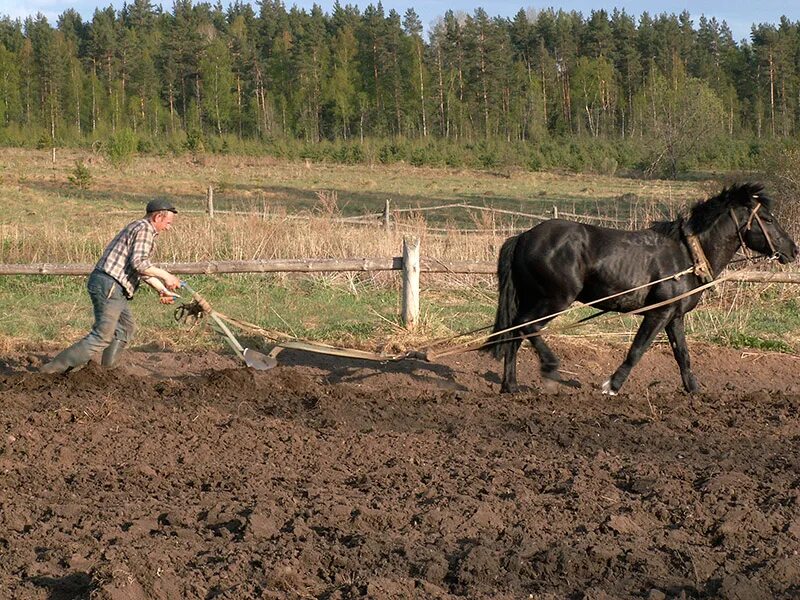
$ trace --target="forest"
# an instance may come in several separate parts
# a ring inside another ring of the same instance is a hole
[[[447,11],[424,31],[415,9],[385,11],[381,3],[359,6],[335,4],[329,15],[316,5],[309,10],[286,6],[279,0],[263,0],[254,7],[238,0],[230,5],[175,0],[169,12],[147,0],[134,0],[120,9],[98,8],[87,21],[74,9],[65,10],[52,24],[41,13],[23,20],[0,17],[0,144],[8,146],[89,146],[124,153],[197,151],[271,153],[278,156],[346,162],[407,162],[417,165],[494,167],[502,164],[611,173],[622,167],[671,176],[690,168],[747,169],[766,152],[780,152],[796,143],[800,105],[800,23],[783,17],[778,24],[753,24],[749,40],[735,41],[726,22],[702,15],[695,23],[688,13],[631,15],[623,11],[520,10],[513,18],[496,17],[479,8],[472,14]]]

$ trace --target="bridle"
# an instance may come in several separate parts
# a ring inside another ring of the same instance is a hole
[[[751,230],[753,226],[753,221],[756,221],[760,227],[769,248],[770,254],[766,259],[771,260],[778,259],[778,252],[761,218],[758,213],[763,204],[756,202],[746,222],[741,227],[733,209],[728,209],[737,229],[737,234],[739,238],[739,245],[748,260],[753,258],[750,255],[750,250],[744,242],[743,233]]]
[[[762,206],[762,202],[756,202],[746,222],[740,225],[733,208],[729,208],[729,213],[735,225],[739,242],[739,246],[742,250],[746,261],[751,261],[760,257],[752,256],[744,241],[743,232],[751,231],[754,221],[758,223],[770,249],[771,254],[767,256],[767,260],[774,260],[778,258],[778,252],[758,212]],[[714,280],[712,269],[696,234],[690,234],[684,231],[684,237],[693,261],[694,274],[707,283]],[[755,195],[754,199],[759,198]]]

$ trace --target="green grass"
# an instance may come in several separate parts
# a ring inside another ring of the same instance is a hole
[[[769,291],[762,293],[745,307],[724,313],[725,318],[724,326],[710,331],[701,329],[700,333],[715,343],[736,348],[747,348],[788,353],[794,353],[800,350],[800,306],[793,296],[779,295]],[[723,315],[722,311],[713,311],[711,317],[715,313]]]
[[[724,346],[728,346],[739,349],[750,349],[788,353],[793,353],[794,349],[789,344],[783,340],[777,339],[769,339],[757,334],[749,334],[737,331],[731,331],[713,337],[712,341]]]
[[[472,290],[457,290],[460,301],[452,304],[445,295],[431,294],[423,296],[422,323],[411,339],[399,323],[400,297],[397,289],[365,283],[349,287],[323,277],[313,278],[246,275],[217,277],[205,276],[191,278],[190,285],[201,294],[221,313],[299,338],[358,348],[372,348],[399,344],[404,345],[423,338],[450,335],[462,327],[471,329],[485,324],[494,308],[485,298],[481,298]],[[92,321],[92,309],[83,278],[40,276],[0,277],[0,338],[21,347],[62,346],[77,340],[90,329]],[[153,344],[176,348],[224,348],[224,341],[205,325],[193,327],[174,321],[172,307],[162,305],[147,287],[138,292],[131,305],[137,323],[136,346]],[[239,332],[252,343],[260,341],[246,332]],[[181,301],[189,301],[188,293]]]
[[[344,282],[341,277],[315,277],[267,275],[240,275],[232,276],[195,276],[189,283],[221,313],[299,338],[361,349],[412,348],[433,340],[489,325],[493,320],[496,303],[492,289],[477,287],[423,288],[420,325],[412,335],[404,332],[399,321],[400,297],[398,286],[377,285],[367,282]],[[41,276],[0,277],[0,339],[14,347],[63,347],[85,334],[91,326],[92,312],[84,278]],[[702,340],[726,346],[792,353],[799,351],[800,313],[796,299],[778,297],[751,303],[748,308],[732,311],[711,301],[688,315],[689,340]],[[162,306],[149,288],[142,289],[131,303],[138,327],[134,347],[163,347],[181,349],[213,348],[227,353],[225,342],[206,325],[191,327],[173,320],[173,307]],[[630,343],[641,318],[616,315],[563,331],[559,329],[595,312],[592,308],[579,307],[553,322],[554,333],[572,336],[601,336],[620,343]],[[248,346],[267,347],[269,342],[247,332],[237,332]]]

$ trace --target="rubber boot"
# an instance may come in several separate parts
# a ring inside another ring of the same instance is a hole
[[[126,343],[116,339],[111,342],[111,343],[102,353],[101,363],[102,367],[111,368],[115,366],[120,354],[126,346]]]
[[[59,353],[55,358],[41,367],[40,372],[48,374],[57,374],[81,368],[88,362],[91,357],[87,349],[80,341]]]

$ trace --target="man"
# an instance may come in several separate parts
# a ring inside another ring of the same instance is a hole
[[[129,224],[118,233],[105,249],[88,280],[87,287],[94,309],[94,323],[90,333],[58,355],[40,370],[45,373],[62,373],[85,364],[102,351],[101,364],[107,367],[113,366],[120,353],[132,339],[134,330],[134,320],[128,304],[143,281],[158,291],[162,304],[170,304],[175,301],[170,291],[180,287],[180,280],[170,273],[153,265],[149,259],[154,247],[156,237],[161,233],[170,229],[177,211],[171,202],[164,198],[155,198],[147,204],[145,217]]]

